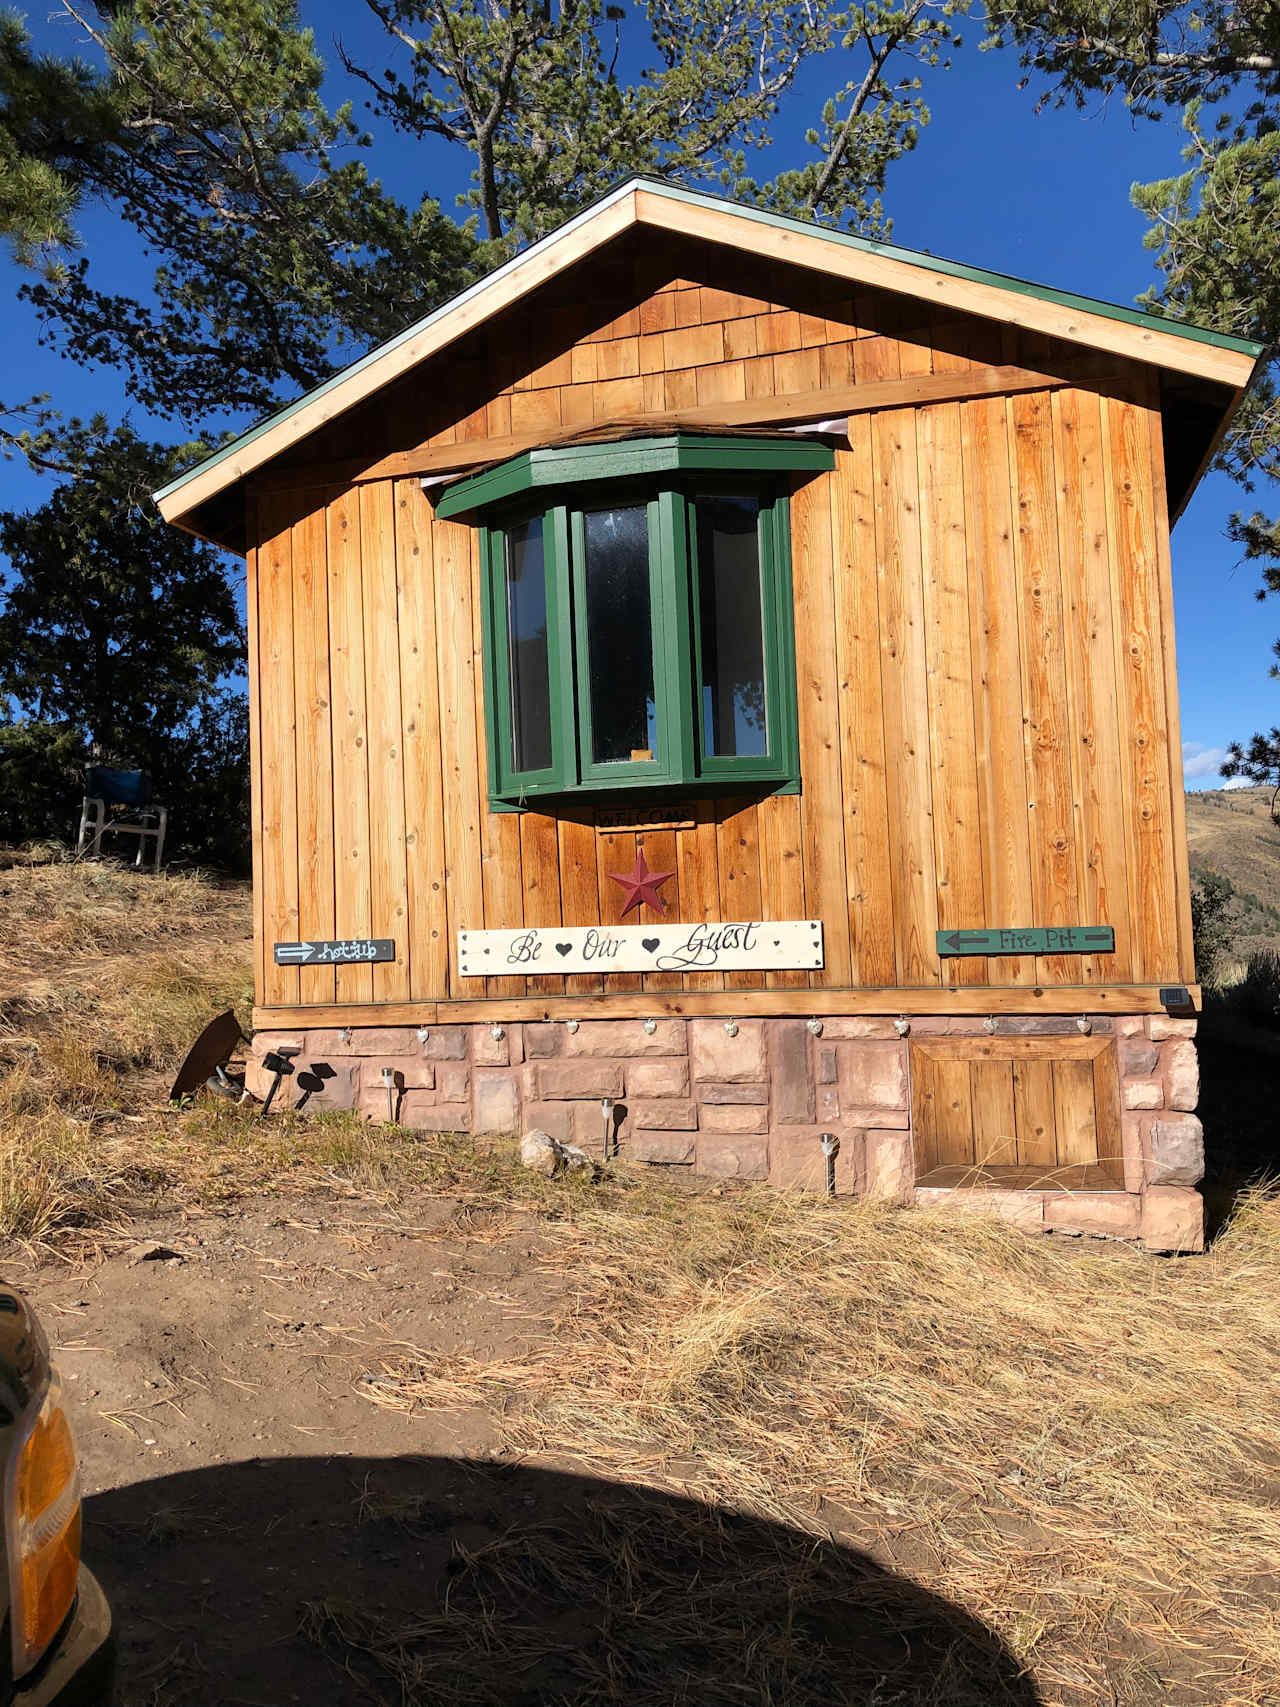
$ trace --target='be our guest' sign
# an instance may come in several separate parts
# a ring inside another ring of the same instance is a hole
[[[822,926],[820,920],[682,923],[645,926],[537,927],[513,930],[459,931],[458,938],[459,972],[466,977],[552,973],[735,970],[820,970],[824,964]]]

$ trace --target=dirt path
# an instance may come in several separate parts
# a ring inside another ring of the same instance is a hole
[[[512,1217],[487,1234],[476,1212],[439,1199],[403,1204],[394,1216],[377,1204],[309,1197],[239,1206],[235,1215],[153,1219],[135,1225],[136,1244],[96,1266],[70,1270],[46,1264],[32,1280],[32,1292],[50,1335],[73,1402],[89,1492],[198,1465],[297,1450],[309,1440],[331,1452],[404,1450],[408,1420],[361,1397],[354,1383],[386,1342],[402,1341],[489,1358],[529,1341],[545,1303],[529,1270],[533,1235]],[[419,1450],[486,1450],[475,1415],[461,1424],[413,1419],[413,1446]]]
[[[312,1196],[241,1204],[227,1215],[155,1218],[135,1225],[136,1245],[95,1263],[8,1264],[5,1272],[32,1295],[54,1345],[77,1429],[87,1503],[86,1556],[107,1586],[121,1635],[123,1705],[336,1699],[332,1667],[312,1642],[296,1640],[302,1602],[340,1585],[307,1579],[316,1549],[299,1547],[296,1525],[334,1524],[339,1540],[319,1550],[339,1564],[367,1505],[369,1463],[408,1454],[484,1460],[494,1444],[493,1424],[481,1411],[409,1415],[363,1397],[359,1386],[381,1346],[397,1340],[490,1359],[524,1347],[551,1299],[535,1264],[536,1236],[518,1215],[495,1218],[438,1198],[401,1203],[394,1213],[375,1203]],[[246,1545],[254,1553],[253,1575],[279,1584],[267,1603],[251,1605],[225,1590],[244,1575]],[[287,1459],[290,1496],[274,1514],[278,1538],[260,1505],[282,1473],[265,1466]],[[239,1484],[244,1477],[262,1483],[248,1505]],[[314,1473],[325,1485],[322,1499],[309,1488]]]

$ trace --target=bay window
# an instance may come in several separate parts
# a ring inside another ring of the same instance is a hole
[[[486,718],[491,803],[500,810],[537,797],[664,788],[679,793],[795,789],[799,784],[788,496],[794,478],[834,465],[829,447],[795,438],[680,435],[531,452],[451,486],[437,506],[439,516],[471,518],[482,528]]]

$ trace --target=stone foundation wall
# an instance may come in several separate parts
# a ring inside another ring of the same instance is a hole
[[[254,1039],[247,1084],[263,1098],[272,1080],[260,1063],[267,1050],[295,1048],[294,1069],[277,1094],[278,1105],[351,1110],[425,1131],[504,1135],[538,1129],[600,1157],[604,1150],[603,1099],[611,1101],[615,1153],[635,1163],[688,1168],[713,1177],[768,1181],[783,1188],[823,1189],[822,1133],[836,1134],[836,1191],[902,1203],[936,1204],[1011,1220],[1021,1226],[1142,1240],[1152,1250],[1202,1249],[1203,1136],[1194,1111],[1199,1091],[1194,1021],[1157,1016],[1089,1016],[1093,1033],[1116,1035],[1124,1144],[1123,1192],[943,1191],[917,1188],[910,1127],[910,1039],[989,1034],[981,1018],[906,1017],[892,1018],[585,1020],[258,1033]],[[1014,1016],[995,1020],[995,1035],[1075,1035],[1076,1019]]]

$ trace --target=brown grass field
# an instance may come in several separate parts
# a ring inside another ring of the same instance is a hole
[[[829,1542],[855,1547],[993,1631],[1016,1661],[1018,1684],[997,1687],[954,1655],[908,1685],[853,1679],[836,1691],[786,1684],[789,1647],[766,1616],[787,1585],[762,1583],[758,1556],[721,1547],[718,1569],[738,1571],[731,1616],[699,1605],[694,1580],[669,1562],[657,1594],[649,1533],[620,1506],[606,1536],[541,1546],[515,1522],[502,1545],[454,1559],[459,1603],[491,1608],[547,1589],[581,1597],[609,1563],[614,1674],[568,1670],[550,1693],[502,1694],[494,1679],[526,1664],[545,1632],[483,1616],[418,1620],[339,1597],[308,1603],[298,1634],[362,1681],[334,1700],[799,1703],[823,1699],[952,1707],[985,1701],[1262,1707],[1280,1698],[1280,1199],[1259,1179],[1271,1144],[1275,1049],[1256,1038],[1237,1051],[1228,1033],[1206,1055],[1206,1130],[1247,1076],[1251,1087],[1215,1187],[1220,1227],[1205,1256],[1162,1260],[1109,1241],[1027,1236],[992,1222],[680,1182],[659,1171],[550,1183],[519,1170],[511,1146],[425,1138],[336,1116],[256,1119],[253,1110],[210,1099],[180,1111],[164,1104],[166,1077],[204,1020],[230,1002],[247,1016],[248,891],[178,874],[156,880],[115,867],[61,863],[0,870],[0,1227],[15,1263],[58,1264],[91,1268],[157,1209],[233,1217],[265,1202],[300,1225],[307,1196],[339,1189],[385,1218],[409,1201],[448,1200],[468,1238],[506,1249],[547,1308],[527,1342],[492,1358],[387,1336],[363,1352],[351,1380],[373,1415],[405,1432],[435,1412],[485,1416],[487,1462],[568,1467],[689,1499],[709,1522],[744,1512],[798,1538],[790,1572],[816,1571]],[[679,1647],[688,1689],[654,1683],[653,1607],[662,1607],[662,1644]],[[216,1699],[156,1687],[138,1703]]]
[[[1271,818],[1272,789],[1262,787],[1191,792],[1186,795],[1188,845],[1193,874],[1211,871],[1230,880],[1235,892],[1231,907],[1231,920],[1235,935],[1234,958],[1240,963],[1256,950],[1280,950],[1280,827]]]

